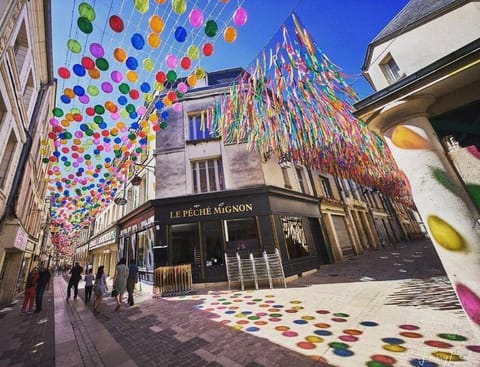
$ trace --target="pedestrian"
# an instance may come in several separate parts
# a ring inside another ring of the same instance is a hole
[[[93,283],[94,279],[93,270],[94,269],[90,268],[85,276],[85,303],[89,303],[90,302],[93,288]]]
[[[126,258],[122,257],[117,265],[115,272],[113,286],[117,293],[115,297],[117,304],[115,310],[116,312],[120,308],[123,296],[123,293],[125,293],[128,274],[128,268],[126,265]]]
[[[95,277],[95,281],[94,290],[95,298],[93,307],[93,311],[94,313],[98,313],[104,294],[107,290],[106,275],[104,272],[104,266],[102,265],[103,266],[99,266]]]
[[[28,306],[28,314],[32,313],[33,309],[33,305],[35,300],[36,287],[39,277],[38,270],[35,266],[28,275],[25,289],[24,297],[24,301],[21,310],[22,313],[25,313]]]
[[[35,313],[39,313],[42,309],[43,297],[44,292],[48,289],[51,277],[51,273],[48,268],[41,266],[39,272],[39,277],[36,288],[36,308]]]
[[[67,299],[68,301],[71,295],[71,289],[73,286],[74,290],[74,299],[76,299],[78,295],[78,284],[82,277],[81,274],[83,273],[83,269],[79,264],[77,261],[74,266],[70,271],[71,276],[69,280],[67,291]]]
[[[134,304],[134,293],[135,285],[138,281],[138,267],[137,267],[135,259],[131,259],[129,262],[128,271],[127,286],[128,298],[128,302],[129,306],[133,306]]]

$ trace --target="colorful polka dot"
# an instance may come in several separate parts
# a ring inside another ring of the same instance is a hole
[[[291,304],[301,304],[302,302],[303,301],[293,300],[295,301],[290,301]]]
[[[327,323],[317,323],[313,325],[318,328],[323,329],[331,327],[331,325]]]
[[[480,353],[480,345],[470,345],[465,347],[467,348],[467,349],[474,352],[479,353]]]
[[[272,313],[268,316],[273,317],[278,317],[276,318],[281,317],[284,316],[280,313]]]
[[[456,362],[463,361],[463,358],[460,356],[456,354],[451,353],[442,351],[435,351],[437,352],[433,352],[432,355],[437,358],[448,361]]]
[[[349,357],[353,355],[354,354],[351,350],[345,349],[336,349],[332,352],[336,355],[343,357]]]
[[[422,338],[423,336],[422,334],[413,332],[401,332],[400,335],[408,338]]]
[[[347,342],[353,342],[358,341],[358,338],[354,336],[350,335],[342,335],[338,338],[341,340]]]
[[[391,364],[389,365],[396,363],[396,359],[390,356],[385,355],[381,354],[375,354],[377,355],[372,355],[370,358],[374,361],[386,364]]]
[[[339,318],[335,317],[337,318],[331,318],[332,321],[337,322],[345,322],[348,320],[343,318]]]
[[[345,334],[352,335],[361,335],[363,332],[359,330],[353,329],[347,329],[343,330],[344,335]]]
[[[388,344],[393,344],[397,345],[405,343],[403,339],[398,338],[394,338],[392,337],[390,338],[386,338],[380,339],[384,342]]]
[[[224,312],[226,313],[224,314],[233,314],[237,311],[229,310]]]
[[[276,308],[271,308],[267,310],[269,311],[267,312],[277,312],[280,310]]]
[[[262,317],[269,315],[268,314],[264,312],[259,312],[255,314],[257,315],[255,316]]]
[[[240,320],[236,322],[238,323],[236,324],[243,325],[247,324],[250,322],[246,320]]]
[[[389,364],[381,363],[383,362],[374,361],[370,361],[366,363],[367,367],[393,367],[393,365]]]
[[[321,314],[328,314],[331,312],[327,310],[317,310],[316,313]]]
[[[276,329],[275,330],[283,332],[284,331],[286,331],[290,329],[290,327],[286,326],[278,326],[274,328]]]
[[[360,325],[369,327],[373,327],[378,326],[378,323],[371,321],[364,321],[360,322]]]
[[[281,305],[273,305],[274,308],[282,308],[285,306]]]
[[[256,332],[260,330],[259,328],[255,327],[249,327],[245,330],[248,332]]]
[[[425,344],[432,347],[439,348],[450,348],[454,346],[452,344],[441,341],[433,340],[428,340],[423,343]]]
[[[274,322],[278,322],[282,320],[281,318],[273,317],[274,318],[269,318],[269,321]]]
[[[393,352],[405,352],[407,349],[404,347],[399,345],[389,344],[385,344],[387,345],[383,345],[382,348],[388,351]]]
[[[337,342],[332,342],[328,344],[329,346],[330,347],[334,349],[348,349],[349,347],[349,345],[345,343]]]
[[[303,316],[302,319],[305,320],[310,321],[315,319],[315,317],[311,316]]]
[[[268,322],[261,320],[257,321],[255,321],[254,324],[260,326],[262,326],[268,324]]]
[[[332,335],[332,332],[331,332],[327,330],[315,330],[314,333],[321,336],[328,336]]]
[[[248,319],[251,320],[257,320],[260,318],[257,316],[249,316]]]
[[[294,337],[298,336],[298,333],[290,330],[287,330],[282,333],[283,336],[288,337]]]
[[[320,343],[324,341],[324,339],[320,337],[311,335],[312,336],[308,336],[305,338],[308,342],[315,343]]]
[[[414,367],[439,367],[439,365],[437,363],[429,361],[422,359],[413,359],[411,360],[410,361],[410,365]]]
[[[292,309],[288,309],[284,311],[287,313],[296,313],[299,311]]]
[[[349,317],[351,315],[344,313],[335,313],[332,315],[339,317],[343,317],[341,318],[345,317]]]
[[[303,325],[309,323],[305,320],[294,320],[294,323],[299,325]]]
[[[399,328],[406,330],[412,331],[413,330],[418,330],[419,328],[420,327],[410,324],[402,324],[404,325],[399,325]]]
[[[467,338],[461,335],[450,333],[440,333],[442,334],[438,334],[438,335],[440,338],[449,340],[454,341],[464,341],[468,340]]]
[[[314,344],[310,342],[303,342],[303,341],[296,344],[298,348],[309,350],[316,348],[315,344]]]

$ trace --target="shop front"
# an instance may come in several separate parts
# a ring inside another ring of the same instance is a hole
[[[93,272],[96,273],[99,266],[104,266],[104,271],[108,276],[113,277],[115,272],[115,266],[117,262],[118,253],[117,244],[117,237],[118,229],[117,227],[113,227],[93,238],[89,242],[89,254],[86,260],[86,262],[93,264]]]
[[[225,265],[225,254],[248,253],[260,254],[264,251],[273,252],[279,248],[286,276],[295,275],[318,267],[327,256],[319,221],[318,199],[282,189],[263,186],[249,189],[194,195],[179,198],[159,199],[154,201],[156,223],[158,224],[157,239],[154,253],[155,267],[170,265],[191,264],[193,283],[219,282],[227,280]]]

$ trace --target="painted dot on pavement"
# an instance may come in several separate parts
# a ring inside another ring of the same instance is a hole
[[[267,295],[264,297],[269,298],[274,298],[274,295]]]
[[[374,361],[386,364],[394,364],[396,363],[396,359],[390,356],[381,354],[374,354],[376,355],[372,355],[370,358]]]
[[[361,335],[363,332],[359,330],[353,329],[347,329],[343,330],[344,335],[345,334],[352,335]]]
[[[338,338],[341,340],[347,342],[354,342],[358,340],[358,338],[354,336],[350,335],[343,335]]]
[[[458,334],[448,333],[440,333],[442,334],[438,334],[438,335],[440,338],[454,341],[464,341],[468,340],[467,338],[463,336]]]
[[[285,306],[281,305],[276,304],[278,305],[273,305],[274,308],[282,308]]]
[[[271,306],[267,304],[260,304],[259,307],[265,308],[269,308]]]
[[[294,320],[294,323],[299,325],[303,325],[309,323],[305,320]]]
[[[264,312],[259,312],[255,314],[257,315],[255,316],[261,317],[269,315],[268,314]]]
[[[237,324],[232,326],[234,329],[241,330],[243,329],[243,325],[239,325]]]
[[[237,311],[231,310],[227,310],[229,311],[225,311],[225,314],[233,314]]]
[[[250,302],[245,303],[248,305],[254,305],[257,303],[255,302],[250,301]]]
[[[305,338],[308,342],[315,343],[320,343],[324,341],[324,339],[318,336],[310,335]]]
[[[257,321],[255,321],[254,324],[260,326],[262,326],[268,324],[268,322],[261,320]]]
[[[313,325],[315,326],[315,327],[323,329],[331,327],[331,325],[327,323],[317,323]]]
[[[380,339],[384,342],[388,344],[393,344],[397,345],[405,343],[405,341],[403,339],[390,337],[388,338],[386,338]]]
[[[234,302],[238,302],[236,303],[240,302],[244,302],[243,301],[242,299],[236,299],[234,300],[232,301]]]
[[[429,361],[422,359],[413,359],[411,360],[410,361],[410,365],[414,367],[439,367],[439,365],[437,363]]]
[[[229,302],[224,302],[221,304],[225,305],[229,305],[233,303]]]
[[[399,328],[406,330],[412,331],[413,330],[418,330],[419,328],[418,326],[410,324],[401,324],[403,325],[399,325]]]
[[[235,315],[235,317],[240,318],[246,317],[246,315],[242,313],[239,313]]]
[[[291,328],[287,326],[278,326],[274,328],[276,329],[275,330],[283,332],[288,330]]]
[[[303,342],[303,341],[296,344],[298,348],[309,350],[314,349],[316,348],[315,344],[314,344],[310,342]]]
[[[218,310],[222,310],[228,308],[225,306],[218,306],[217,308]]]
[[[244,298],[252,298],[252,296],[250,295],[245,295]]]
[[[322,362],[320,363],[328,364],[327,358],[326,360],[323,356],[315,355],[309,355],[308,357],[313,360],[317,362]]]
[[[260,318],[257,316],[249,316],[248,319],[251,320],[257,320]]]
[[[328,336],[332,335],[332,332],[331,332],[327,330],[315,330],[314,333],[321,336]]]
[[[350,346],[348,344],[339,342],[332,342],[328,344],[331,348],[336,349],[348,349]]]
[[[327,310],[317,310],[316,313],[321,314],[328,314],[331,312]]]
[[[452,362],[456,362],[463,361],[465,360],[460,356],[459,355],[448,352],[442,351],[437,351],[432,353],[433,356],[440,359]]]
[[[265,302],[265,303],[270,304],[272,304],[276,302],[273,300],[268,300],[266,301]]]
[[[283,336],[288,337],[294,337],[298,336],[298,333],[290,330],[287,330],[282,333]]]
[[[363,321],[359,323],[361,324],[360,325],[366,326],[369,327],[373,327],[378,326],[378,323],[371,321]]]
[[[316,318],[312,316],[303,316],[302,319],[304,320],[311,321],[309,320],[313,320]]]
[[[302,306],[293,306],[292,309],[299,311],[297,310],[302,310],[305,308]]]
[[[435,340],[428,340],[423,343],[425,344],[432,347],[439,348],[450,348],[454,346],[452,344],[441,341]]]
[[[248,332],[256,332],[260,330],[258,327],[249,327],[245,330]]]
[[[335,313],[332,315],[339,317],[348,317],[351,315],[344,313]]]
[[[253,313],[250,311],[243,311],[241,312],[245,315],[249,315]]]
[[[331,318],[332,321],[337,322],[346,322],[347,320],[348,319],[340,318]]]
[[[290,313],[296,313],[299,311],[292,309],[288,309],[286,310],[285,311],[285,312]]]
[[[366,363],[366,366],[369,367],[393,367],[393,365],[380,362],[376,361],[370,361]]]
[[[281,318],[273,317],[268,319],[270,320],[268,321],[274,322],[278,322],[282,320]]]
[[[400,345],[388,344],[384,345],[383,344],[382,348],[388,351],[393,352],[397,352],[397,353],[401,352],[405,352],[407,349],[404,347]]]
[[[230,306],[229,309],[234,310],[236,310],[240,307],[234,306]]]
[[[243,325],[247,324],[250,322],[246,320],[240,320],[236,322],[238,323],[236,324]]]
[[[280,310],[277,308],[270,308],[269,307],[268,312],[277,312]]]
[[[467,349],[474,352],[479,353],[480,353],[480,345],[469,345],[465,347],[467,348]]]
[[[406,331],[408,332],[401,332],[400,335],[409,338],[422,338],[423,336],[422,334],[414,332],[410,332]]]
[[[280,313],[272,313],[268,316],[273,317],[282,317],[282,314]]]
[[[303,301],[294,300],[289,302],[292,304],[301,304],[302,302]]]
[[[263,300],[259,298],[255,298],[257,299],[253,299],[253,301],[257,302],[261,302]]]
[[[211,305],[218,305],[221,303],[217,302],[212,302]]]
[[[353,355],[354,354],[351,350],[345,349],[336,349],[332,352],[336,355],[343,357],[349,357]]]

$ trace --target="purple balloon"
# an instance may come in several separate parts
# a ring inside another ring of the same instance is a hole
[[[103,82],[101,85],[101,89],[106,93],[110,93],[114,90],[113,89],[112,85],[108,82]]]
[[[112,81],[116,82],[114,83],[119,83],[122,79],[123,77],[121,72],[119,71],[112,71],[111,76]]]
[[[233,15],[233,23],[238,26],[242,26],[246,23],[248,16],[248,14],[245,8],[240,7],[236,9]]]
[[[96,43],[92,43],[90,46],[90,51],[93,56],[97,58],[102,58],[104,55],[104,51],[103,47],[100,44]]]
[[[83,95],[79,97],[79,101],[83,104],[85,104],[89,103],[90,99],[89,99],[88,95],[84,94],[86,95]]]

